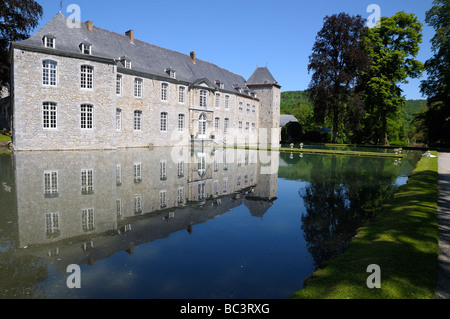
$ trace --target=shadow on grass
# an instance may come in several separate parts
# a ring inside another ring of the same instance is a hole
[[[402,186],[396,195],[377,216],[374,221],[360,229],[356,239],[352,242],[347,251],[331,260],[322,269],[318,269],[305,283],[303,289],[294,294],[291,298],[310,298],[321,299],[330,298],[339,299],[354,298],[399,299],[434,298],[438,273],[439,238],[437,217],[438,181],[437,166],[433,162],[427,161],[409,180],[407,184]],[[371,274],[367,272],[367,267],[372,264],[380,265],[381,273],[381,289],[368,289],[366,281]]]

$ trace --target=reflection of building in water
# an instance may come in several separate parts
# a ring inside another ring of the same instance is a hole
[[[88,263],[120,250],[132,251],[134,246],[168,236],[172,233],[184,229],[192,233],[194,225],[223,214],[244,203],[254,216],[262,216],[276,197],[278,166],[271,175],[262,173],[257,150],[233,149],[196,149],[177,148],[133,149],[114,151],[80,152],[19,152],[14,155],[18,204],[17,203],[20,247],[51,243],[50,247],[35,246],[37,250],[44,249],[46,254],[53,255],[68,254],[76,259],[74,263]],[[68,238],[77,248],[67,248]],[[278,165],[278,152],[274,158],[273,164]]]

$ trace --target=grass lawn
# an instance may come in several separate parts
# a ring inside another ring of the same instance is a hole
[[[11,137],[3,134],[1,132],[0,135],[0,142],[3,141],[11,141]]]
[[[387,204],[374,221],[359,229],[357,236],[344,253],[331,260],[308,279],[303,289],[295,293],[291,298],[338,299],[420,299],[435,298],[438,270],[439,239],[437,218],[438,180],[438,172],[437,157],[422,157],[407,184],[402,186],[391,201]],[[367,267],[372,264],[379,265],[381,272],[381,288],[368,288],[366,282],[373,272],[367,272]],[[437,151],[431,153],[437,156]]]

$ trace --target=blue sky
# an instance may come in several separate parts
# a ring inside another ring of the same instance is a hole
[[[425,12],[432,7],[432,0],[312,0],[242,0],[238,1],[178,0],[129,0],[125,1],[109,0],[63,0],[62,11],[67,17],[73,13],[67,11],[69,4],[77,4],[81,10],[81,21],[92,20],[96,26],[119,33],[124,33],[131,29],[135,30],[135,37],[140,40],[186,54],[195,50],[198,58],[216,64],[248,79],[257,66],[267,66],[282,87],[282,91],[303,90],[307,88],[311,78],[306,69],[317,32],[322,28],[324,16],[343,12],[368,18],[371,13],[366,12],[369,4],[376,4],[380,7],[382,16],[391,16],[399,11],[414,13],[423,24],[423,39],[418,57],[423,63],[432,55],[430,43],[434,30],[425,23]],[[38,28],[48,22],[60,9],[60,0],[36,0],[44,8],[44,15]],[[408,85],[402,85],[406,99],[419,99],[424,98],[419,91],[420,81],[427,77],[425,72],[421,79],[412,79]]]

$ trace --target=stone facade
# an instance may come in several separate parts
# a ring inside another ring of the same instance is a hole
[[[256,145],[260,144],[278,146],[279,138],[280,86],[271,84],[253,89],[243,83],[224,86],[211,77],[222,74],[230,81],[239,80],[238,76],[211,64],[197,60],[194,55],[186,56],[169,52],[180,66],[185,68],[185,74],[179,80],[175,71],[164,76],[132,67],[125,67],[120,60],[104,57],[105,53],[96,54],[95,49],[91,54],[75,53],[66,49],[59,49],[61,38],[74,47],[70,28],[61,32],[64,19],[59,13],[51,22],[29,39],[12,45],[12,76],[13,144],[15,150],[77,150],[178,145],[187,145],[198,142],[220,145]],[[130,41],[130,32],[122,36],[95,28],[91,23],[76,32],[105,38],[103,46],[113,40],[105,39],[113,35],[117,41]],[[82,88],[85,81],[82,74],[86,65],[92,69],[92,88]],[[56,47],[45,47],[45,40],[50,32],[56,35]],[[187,72],[193,68],[197,68],[195,77]],[[49,60],[53,66],[51,71],[45,65]],[[101,43],[92,43],[93,48],[101,47]],[[194,79],[200,76],[204,67],[205,77]],[[134,31],[130,44],[135,44]],[[180,98],[180,87],[184,94]],[[53,110],[48,111],[49,102]],[[44,44],[40,41],[43,33]],[[50,85],[47,77],[52,77]],[[89,113],[84,109],[89,105]]]

